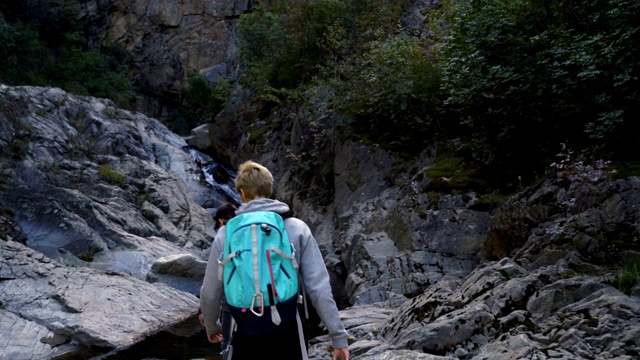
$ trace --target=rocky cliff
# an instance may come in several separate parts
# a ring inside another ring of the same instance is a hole
[[[181,95],[187,81],[188,74],[192,71],[198,72],[212,83],[216,83],[221,77],[234,81],[239,76],[239,64],[237,58],[238,48],[235,29],[237,18],[251,6],[252,0],[207,1],[195,0],[181,2],[166,0],[91,0],[78,5],[82,16],[88,18],[94,26],[95,42],[99,44],[108,44],[115,43],[124,47],[131,56],[131,77],[145,96],[137,102],[135,109],[153,117],[161,119],[167,116],[172,107],[179,103]]]
[[[277,195],[293,205],[298,215],[312,225],[334,278],[334,292],[348,307],[341,314],[355,342],[350,346],[354,359],[588,359],[603,358],[632,359],[640,355],[640,294],[635,273],[625,274],[625,269],[637,267],[640,254],[637,240],[640,227],[640,178],[610,179],[602,176],[579,184],[566,183],[560,178],[551,178],[514,196],[494,211],[480,211],[479,196],[473,192],[454,195],[434,191],[425,171],[433,164],[434,152],[430,150],[398,167],[399,155],[354,142],[333,133],[341,141],[323,143],[299,131],[320,118],[330,124],[336,115],[324,112],[320,102],[309,118],[296,117],[280,108],[267,113],[257,102],[220,115],[209,129],[212,146],[233,162],[252,157],[270,166],[278,180]],[[326,337],[314,339],[313,358],[328,359]],[[281,154],[302,154],[315,145],[316,158],[286,156]],[[251,131],[263,133],[260,141],[251,142]],[[236,135],[216,138],[216,128]],[[331,188],[330,200],[326,205],[321,195]],[[632,276],[627,286],[620,284],[623,276]],[[305,169],[308,165],[313,171],[311,177]]]
[[[552,179],[516,195],[495,212],[475,210],[476,196],[472,193],[429,198],[429,179],[423,173],[433,162],[429,150],[404,169],[394,169],[394,154],[346,140],[324,149],[333,156],[330,179],[320,170],[309,177],[310,185],[330,181],[333,199],[330,203],[312,196],[318,188],[297,186],[296,158],[279,156],[291,145],[279,141],[297,125],[286,123],[264,136],[265,144],[254,144],[243,151],[272,168],[277,180],[277,193],[313,228],[333,277],[336,296],[345,308],[341,313],[354,341],[351,347],[354,359],[457,358],[468,359],[555,358],[634,358],[639,352],[640,297],[636,286],[622,287],[617,276],[620,265],[638,263],[639,179],[601,180],[575,187]],[[201,277],[204,256],[212,235],[211,217],[199,199],[227,200],[202,182],[202,171],[185,147],[187,143],[147,116],[114,108],[108,100],[72,96],[56,88],[0,87],[2,170],[0,202],[3,206],[0,279],[4,350],[11,357],[45,358],[117,348],[135,343],[153,331],[194,314],[198,303],[192,291]],[[313,339],[312,358],[328,358],[326,337]],[[269,146],[271,152],[249,150]]]
[[[58,89],[30,87],[8,87],[0,85],[0,200],[3,220],[0,263],[0,304],[3,320],[2,339],[5,358],[47,358],[97,347],[105,350],[131,345],[150,333],[193,315],[198,307],[196,295],[201,282],[208,247],[214,235],[212,218],[206,208],[214,207],[228,199],[206,183],[200,165],[188,150],[186,143],[156,120],[144,116],[115,108],[110,101],[91,98],[76,97]],[[173,264],[189,264],[187,272]]]
[[[606,179],[576,187],[551,179],[517,194],[496,211],[478,210],[479,195],[472,192],[452,194],[434,192],[426,174],[436,155],[432,148],[409,161],[378,147],[361,144],[338,130],[339,116],[325,110],[321,96],[310,96],[309,107],[281,106],[255,101],[224,110],[211,125],[197,129],[187,143],[215,155],[232,166],[250,158],[266,164],[276,176],[276,196],[290,204],[298,216],[310,224],[324,254],[345,324],[353,338],[352,359],[586,359],[607,358],[628,359],[640,357],[640,291],[633,285],[622,287],[618,275],[622,265],[637,265],[640,194],[639,179]],[[110,101],[74,96],[57,89],[1,86],[0,93],[1,206],[0,232],[0,342],[6,358],[47,358],[80,355],[95,348],[105,351],[134,343],[155,330],[196,313],[195,295],[212,233],[208,211],[227,197],[203,183],[200,165],[185,149],[187,142],[148,116],[115,108]],[[87,2],[86,12],[103,17],[99,38],[124,44],[134,57],[140,82],[164,98],[177,97],[188,70],[198,70],[210,79],[236,74],[233,19],[250,5],[248,1],[213,2],[129,1]],[[313,359],[329,359],[326,336],[313,339],[311,353]],[[405,27],[419,32],[423,14],[412,10]],[[152,102],[145,104],[145,113],[162,115],[161,104]]]

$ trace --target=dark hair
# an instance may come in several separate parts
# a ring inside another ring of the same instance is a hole
[[[232,203],[224,203],[218,207],[214,216],[215,226],[216,229],[220,227],[219,224],[219,220],[221,219],[225,220],[225,222],[234,217],[235,215],[236,210],[236,206]]]

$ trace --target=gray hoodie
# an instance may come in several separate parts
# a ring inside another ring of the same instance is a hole
[[[347,334],[340,319],[336,304],[333,298],[328,273],[320,250],[307,224],[296,218],[290,217],[285,219],[285,226],[289,239],[293,244],[296,250],[296,259],[305,289],[311,301],[322,321],[328,330],[334,348],[348,348]],[[222,284],[218,277],[218,260],[223,248],[226,238],[224,225],[217,233],[212,244],[207,267],[200,295],[201,310],[204,318],[207,334],[214,334],[220,331],[219,321],[223,291]],[[287,213],[290,209],[288,205],[277,200],[263,198],[254,200],[244,204],[237,210],[237,214],[255,211],[271,211],[281,214]]]

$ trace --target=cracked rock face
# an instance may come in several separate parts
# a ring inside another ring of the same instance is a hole
[[[212,219],[205,207],[214,207],[226,200],[202,180],[201,169],[187,150],[184,140],[153,119],[116,108],[107,100],[74,96],[59,89],[31,87],[9,87],[0,85],[0,151],[2,155],[0,190],[0,339],[4,353],[13,359],[48,358],[62,354],[82,356],[92,349],[107,350],[132,345],[152,333],[194,315],[199,307],[195,292],[208,247],[214,236]],[[174,270],[176,266],[162,268],[158,277],[151,270],[154,263],[173,256],[192,260]]]
[[[411,359],[561,359],[637,358],[640,353],[640,299],[637,282],[625,295],[616,285],[616,273],[622,264],[635,264],[638,260],[637,230],[640,218],[637,210],[640,206],[640,178],[607,180],[586,188],[568,188],[547,182],[516,195],[494,216],[490,231],[494,234],[492,250],[507,251],[508,256],[495,260],[483,260],[466,276],[448,280],[441,279],[417,295],[397,306],[389,301],[358,306],[359,314],[371,314],[379,308],[392,310],[374,319],[363,315],[354,319],[349,315],[353,309],[343,311],[342,316],[355,338],[353,359]],[[321,341],[313,346],[315,359],[323,359],[319,354],[328,344]],[[515,233],[524,238],[517,245],[500,243],[514,238]],[[595,238],[595,234],[608,234],[606,238]],[[610,245],[603,250],[603,242]],[[527,227],[521,222],[526,218]]]
[[[165,285],[156,285],[121,274],[103,272],[87,268],[67,267],[17,242],[1,240],[0,245],[0,311],[3,354],[13,359],[26,358],[50,358],[65,353],[79,353],[93,346],[107,349],[127,346],[164,327],[183,320],[194,313],[198,306],[198,301],[195,296],[176,290]]]
[[[0,86],[0,98],[5,110],[0,112],[5,127],[0,132],[0,145],[9,158],[3,166],[4,191],[0,191],[0,204],[11,210],[25,235],[27,245],[64,264],[89,267],[132,275],[143,280],[146,276],[152,263],[159,257],[186,252],[202,258],[214,235],[212,218],[204,207],[213,207],[225,200],[203,181],[201,169],[186,149],[186,143],[157,121],[140,114],[116,109],[110,101],[93,98],[76,97],[58,89]]]

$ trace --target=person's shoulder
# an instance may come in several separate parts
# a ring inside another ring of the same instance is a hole
[[[305,237],[311,236],[311,231],[308,225],[302,220],[298,218],[294,217],[284,219],[284,224],[286,229],[289,234],[289,236],[307,238]]]
[[[226,226],[221,226],[216,232],[212,245],[221,246],[223,245],[226,239]]]
[[[288,224],[302,226],[307,226],[307,224],[302,220],[296,217],[290,216],[292,217],[288,217],[284,218],[284,222],[286,226]]]

